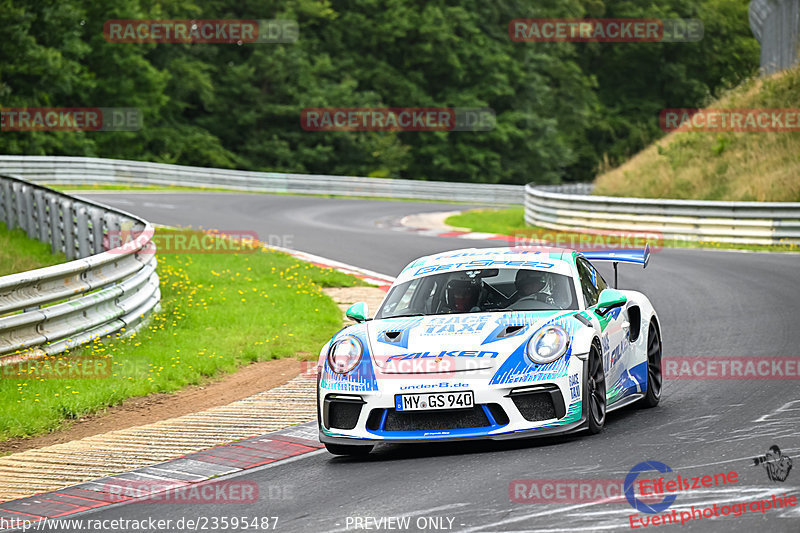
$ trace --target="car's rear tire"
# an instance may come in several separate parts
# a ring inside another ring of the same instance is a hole
[[[604,426],[606,416],[607,400],[606,393],[605,376],[602,359],[599,348],[593,343],[589,354],[585,384],[585,391],[584,398],[588,405],[586,410],[587,422],[587,427],[590,434],[596,434],[600,432]]]
[[[328,452],[335,455],[348,456],[365,456],[369,454],[375,446],[371,445],[349,445],[326,443],[324,444]]]
[[[648,328],[647,347],[647,390],[645,396],[640,400],[639,405],[644,408],[651,408],[657,406],[660,400],[662,389],[662,346],[659,332],[654,321],[651,321]]]

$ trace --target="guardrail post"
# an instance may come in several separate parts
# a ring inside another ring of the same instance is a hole
[[[36,239],[37,235],[35,219],[33,189],[27,186],[23,188],[23,198],[25,209],[25,221],[28,238],[32,239]]]
[[[26,200],[28,189],[26,185],[21,185],[16,192],[17,216],[16,224],[24,231],[28,232],[27,202]]]
[[[20,201],[20,184],[14,182],[11,186],[11,196],[9,204],[10,206],[10,215],[7,224],[9,230],[12,230],[19,225]]]
[[[4,180],[0,185],[0,220],[8,226],[8,217],[10,214],[10,184]]]
[[[76,214],[77,243],[78,247],[78,257],[83,258],[91,255],[89,227],[89,221],[87,209],[84,205],[78,205],[75,210]]]
[[[91,234],[93,253],[97,254],[104,251],[103,242],[103,212],[99,209],[91,207],[89,209],[89,214],[91,222]]]
[[[61,252],[64,237],[63,230],[60,219],[60,207],[58,199],[55,195],[48,195],[47,200],[50,222],[51,253],[55,254]]]
[[[106,213],[104,216],[104,224],[108,238],[108,245],[109,249],[112,249],[122,245],[121,223],[119,217],[111,213]]]
[[[67,260],[71,261],[75,259],[76,253],[73,208],[72,210],[73,203],[69,200],[65,199],[60,202],[61,212],[61,218],[63,230],[64,250]]]
[[[34,198],[36,225],[37,223],[38,234],[36,238],[40,241],[44,243],[50,242],[48,218],[46,199],[46,195],[44,191],[36,189],[33,194]]]

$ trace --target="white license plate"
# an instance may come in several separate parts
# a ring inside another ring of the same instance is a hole
[[[449,409],[470,408],[474,406],[474,396],[472,391],[464,391],[460,392],[430,393],[395,395],[395,407],[396,411],[409,411],[432,410]]]

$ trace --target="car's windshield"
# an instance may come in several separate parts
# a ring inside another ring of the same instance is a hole
[[[543,271],[527,269],[504,268],[450,272],[430,275],[411,280],[393,287],[375,318],[500,311],[538,311],[579,309],[573,283],[569,276]]]

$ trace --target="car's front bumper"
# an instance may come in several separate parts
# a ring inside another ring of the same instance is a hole
[[[467,373],[458,378],[435,380],[415,375],[383,377],[377,390],[369,391],[327,389],[323,380],[319,384],[318,407],[320,439],[323,443],[349,444],[391,442],[415,443],[446,440],[501,439],[523,438],[568,433],[580,430],[586,424],[583,404],[585,361],[573,356],[565,374],[523,382],[488,385],[485,378],[469,378]],[[473,391],[475,404],[472,409],[408,412],[395,410],[395,395],[424,392],[439,393],[466,391]]]

